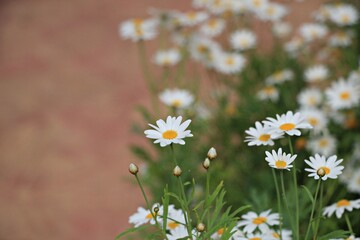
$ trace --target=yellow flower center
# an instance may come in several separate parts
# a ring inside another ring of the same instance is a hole
[[[253,3],[256,7],[260,7],[261,5],[261,0],[254,0],[252,1]]]
[[[206,54],[210,51],[209,50],[206,46],[202,45],[198,45],[197,49],[200,54]]]
[[[350,97],[350,93],[346,91],[345,91],[340,94],[340,98],[343,100],[348,100]]]
[[[343,207],[350,206],[350,202],[348,200],[344,199],[343,199],[339,201],[338,201],[336,205],[338,207]]]
[[[258,217],[254,219],[253,222],[254,224],[259,225],[265,223],[267,220],[267,218],[263,217]]]
[[[275,165],[278,169],[282,169],[286,167],[287,165],[287,163],[285,161],[281,160],[277,160],[275,163]]]
[[[272,7],[268,7],[266,10],[266,11],[270,16],[274,15],[275,11],[276,10]]]
[[[215,29],[217,26],[217,22],[214,18],[212,21],[211,19],[208,23],[208,25],[211,29]]]
[[[275,88],[271,86],[268,86],[263,89],[266,94],[271,94],[275,92]]]
[[[250,238],[250,240],[261,240],[261,238],[257,237],[253,237],[255,238]]]
[[[182,101],[177,99],[175,100],[173,100],[171,105],[174,107],[180,107],[182,105]]]
[[[280,239],[280,235],[275,232],[273,232],[272,235],[273,237],[278,239],[279,237]]]
[[[242,47],[246,47],[250,44],[249,43],[247,39],[241,39],[240,38],[239,43]]]
[[[318,171],[321,169],[325,172],[326,176],[327,175],[330,173],[330,169],[326,167],[320,167]]]
[[[295,124],[291,123],[285,123],[281,125],[280,128],[280,129],[284,131],[288,131],[294,129],[295,128]]]
[[[259,136],[258,140],[265,142],[269,140],[270,139],[270,135],[268,134],[263,134]]]
[[[148,214],[147,214],[145,218],[148,219],[152,219],[153,217],[151,213],[150,213]]]
[[[169,224],[168,222],[168,226],[170,229],[174,229],[176,228],[181,224],[179,224],[175,222],[170,222]]]
[[[279,81],[283,79],[283,75],[284,75],[282,71],[274,73],[273,78],[274,76],[274,79]]]
[[[308,100],[308,104],[311,105],[315,105],[316,104],[316,100],[315,97],[309,97]]]
[[[135,19],[131,22],[133,22],[135,30],[135,33],[140,36],[143,35],[143,31],[141,27],[144,21],[143,19]]]
[[[217,232],[218,235],[222,235],[224,231],[224,228],[220,228]]]
[[[348,23],[350,19],[348,15],[343,15],[341,18],[342,22],[344,23]]]
[[[190,20],[195,20],[196,18],[196,14],[197,16],[196,12],[190,12],[186,14],[186,17]]]
[[[311,117],[309,118],[308,119],[309,123],[313,126],[319,125],[318,124],[318,119]]]
[[[328,140],[326,139],[321,139],[319,142],[319,146],[321,147],[325,147],[328,146]]]
[[[229,57],[227,58],[225,63],[228,65],[233,65],[234,63],[234,59],[231,57]]]
[[[168,130],[162,133],[163,138],[170,140],[175,138],[179,135],[178,134],[176,131],[172,130]]]

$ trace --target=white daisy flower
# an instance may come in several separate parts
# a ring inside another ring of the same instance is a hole
[[[257,12],[259,19],[266,21],[271,21],[275,22],[276,21],[280,21],[284,16],[288,14],[288,10],[284,5],[276,3],[269,3],[263,8],[262,8]]]
[[[293,37],[289,42],[285,43],[284,48],[284,49],[289,55],[293,57],[297,55],[299,51],[304,45],[304,41],[303,39],[298,37]]]
[[[195,8],[203,8],[207,6],[211,0],[193,0],[192,2],[192,6]]]
[[[180,53],[178,49],[167,49],[169,50],[165,50],[157,51],[154,58],[154,61],[157,65],[167,67],[173,66],[177,64],[180,60]]]
[[[271,134],[272,133],[285,133],[291,136],[295,135],[300,137],[301,133],[299,129],[312,129],[312,127],[298,111],[294,115],[292,111],[288,111],[286,114],[282,114],[281,116],[277,114],[276,119],[274,118],[268,117],[267,120],[263,121],[264,124],[269,126]]]
[[[156,121],[157,126],[150,124],[148,125],[156,130],[151,129],[145,131],[146,137],[152,139],[156,139],[153,143],[160,143],[160,147],[164,147],[173,143],[178,144],[185,145],[184,137],[192,137],[191,130],[186,130],[192,120],[187,120],[181,124],[182,116],[174,117],[168,116],[165,123],[165,120],[160,119]]]
[[[265,82],[268,84],[274,85],[275,84],[280,84],[286,81],[290,81],[293,80],[294,74],[291,70],[287,69],[283,69],[275,72],[265,79]]]
[[[309,67],[305,70],[304,76],[305,78],[305,81],[310,82],[308,83],[319,82],[325,80],[328,78],[329,72],[327,67],[323,65],[317,65]]]
[[[358,238],[353,235],[349,236],[348,238],[342,239],[344,238],[338,239],[329,239],[332,240],[360,240],[360,238]]]
[[[138,227],[145,224],[149,223],[153,225],[156,223],[154,218],[150,211],[150,210],[140,207],[137,210],[137,212],[129,217],[129,222],[130,224],[134,224],[134,227]],[[158,205],[159,204],[154,204],[153,207],[159,207],[159,213],[158,211],[157,215],[162,215],[163,209],[163,207]]]
[[[272,226],[279,225],[279,215],[278,213],[274,213],[270,214],[271,210],[270,208],[269,210],[262,212],[258,215],[257,213],[253,212],[248,212],[248,213],[241,216],[241,219],[244,219],[238,222],[238,227],[240,227],[244,226],[243,232],[247,233],[252,233],[257,229],[258,229],[263,233],[265,233],[269,231],[269,226]]]
[[[341,4],[330,9],[330,20],[337,25],[342,27],[356,24],[359,18],[359,15],[357,9],[351,5],[347,4]]]
[[[187,228],[183,225],[181,225],[176,228],[172,230],[170,230],[170,234],[166,234],[168,239],[171,240],[184,239],[182,238],[189,237],[187,230]],[[192,236],[192,239],[196,239],[195,236]]]
[[[327,157],[334,154],[336,151],[337,142],[335,138],[330,135],[326,134],[326,135],[314,138],[315,139],[310,139],[307,143],[307,149],[308,149],[314,154],[318,153],[323,155]]]
[[[251,127],[250,128],[250,129],[245,131],[245,133],[249,135],[249,136],[244,137],[246,138],[245,142],[248,142],[248,145],[251,146],[269,145],[271,146],[275,145],[273,140],[281,138],[283,135],[283,133],[274,133],[270,134],[269,131],[269,127],[268,129],[265,125],[264,127],[260,122],[256,122],[255,124],[255,128]]]
[[[209,15],[205,12],[200,11],[198,12],[191,11],[189,12],[184,13],[180,13],[177,15],[177,19],[180,25],[185,26],[194,26],[208,19]]]
[[[355,193],[359,193],[360,195],[360,168],[356,168],[352,173],[350,178],[347,183],[347,187],[349,191]]]
[[[360,87],[349,81],[345,81],[344,79],[341,79],[337,81],[332,83],[330,87],[325,91],[328,103],[334,110],[345,109],[346,109],[357,106],[359,104],[360,96]]]
[[[328,32],[328,31],[325,25],[314,23],[308,23],[300,26],[299,31],[300,35],[304,40],[308,42],[319,39],[323,38]]]
[[[178,210],[173,207],[169,208],[173,205],[170,205],[168,210],[167,228],[167,230],[174,231],[175,229],[185,225],[185,216],[182,210]]]
[[[279,231],[271,230],[270,231],[266,233],[266,240],[276,240],[280,239],[280,233]],[[286,229],[282,229],[282,230],[281,233],[282,231],[281,237],[282,235],[282,240],[292,240],[292,233],[291,231]]]
[[[244,68],[245,64],[245,59],[242,55],[235,53],[226,53],[224,52],[220,54],[214,60],[214,66],[216,70],[224,74],[233,74],[239,72]]]
[[[323,211],[323,215],[329,217],[330,217],[335,213],[336,216],[339,220],[343,214],[345,211],[345,210],[350,212],[354,210],[352,209],[359,209],[360,207],[360,199],[354,200],[349,200],[343,199],[331,205],[324,208]]]
[[[330,14],[332,7],[331,5],[322,5],[318,10],[314,12],[314,19],[319,22],[323,23],[328,20],[329,20],[330,16]]]
[[[231,34],[230,39],[230,43],[233,48],[237,50],[241,50],[241,51],[249,49],[254,48],[256,44],[256,38],[255,34],[251,31],[247,30],[238,30]]]
[[[267,0],[246,0],[247,6],[247,7],[250,11],[255,12],[259,11],[264,8],[269,4],[269,1]]]
[[[295,159],[297,156],[296,154],[292,156],[289,154],[283,153],[281,148],[279,148],[277,153],[275,150],[271,150],[273,151],[271,153],[267,151],[265,153],[267,157],[265,159],[268,163],[270,167],[282,170],[283,169],[289,170],[294,166],[290,164],[295,160]]]
[[[234,233],[229,240],[237,240],[245,235],[244,234],[244,233],[236,228],[234,228],[230,231],[235,231]],[[225,230],[224,228],[221,228],[213,234],[211,235],[211,239],[216,240],[220,240]]]
[[[316,88],[307,88],[300,92],[297,98],[298,103],[300,104],[302,108],[313,108],[318,106],[321,104],[323,97],[322,91]]]
[[[304,108],[299,111],[310,125],[312,126],[315,133],[318,133],[322,131],[326,128],[328,123],[328,119],[324,112],[319,109],[313,108]]]
[[[248,233],[250,234],[246,234],[246,236],[241,236],[243,237],[236,238],[236,240],[269,240],[267,234],[263,233]]]
[[[283,38],[289,35],[292,29],[290,24],[286,22],[275,22],[272,27],[272,31],[276,37]]]
[[[206,36],[211,37],[215,37],[222,33],[225,27],[225,22],[224,20],[220,18],[215,18],[217,19],[211,19],[209,20],[200,27],[200,33],[201,33]]]
[[[156,37],[157,33],[157,29],[158,21],[154,19],[132,19],[124,22],[120,25],[119,30],[120,35],[125,39],[129,39],[133,41],[148,40],[150,40]]]
[[[203,37],[199,37],[197,36],[192,39],[189,45],[189,51],[190,53],[192,58],[203,63],[204,64],[208,67],[212,67],[214,64],[216,58],[219,54],[220,51],[221,53],[221,48],[219,44],[216,42],[208,38]]]
[[[176,89],[166,89],[162,92],[159,95],[160,100],[166,105],[172,107],[180,109],[185,109],[189,107],[193,102],[194,100],[194,96],[188,91],[183,89],[179,89],[175,88]]]
[[[338,165],[344,160],[342,159],[337,160],[337,156],[336,155],[330,156],[327,160],[325,156],[319,156],[321,155],[317,154],[316,153],[314,157],[310,156],[309,160],[305,160],[306,164],[310,166],[312,168],[305,168],[305,171],[310,172],[309,177],[314,177],[315,180],[318,180],[320,178],[324,181],[328,179],[326,178],[335,179],[341,174],[344,167]]]
[[[261,100],[266,100],[277,101],[279,97],[279,93],[278,89],[273,86],[269,85],[261,89],[257,92],[257,97]]]
[[[329,45],[333,47],[347,47],[351,45],[352,41],[352,34],[347,32],[337,32],[330,37],[329,41]]]

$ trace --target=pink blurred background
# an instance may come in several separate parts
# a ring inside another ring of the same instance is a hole
[[[34,240],[50,239],[54,240],[91,239],[113,239],[116,234],[128,227],[128,216],[136,211],[137,207],[144,204],[138,188],[131,183],[127,168],[129,163],[136,160],[129,150],[128,145],[135,142],[145,142],[145,139],[130,133],[130,122],[141,120],[134,110],[135,105],[146,105],[148,94],[138,66],[136,46],[131,42],[121,40],[118,35],[118,24],[129,18],[146,16],[147,8],[151,6],[159,8],[189,10],[190,1],[150,0],[127,1],[123,0],[76,0],[68,1],[46,0],[3,0],[0,4],[0,86],[1,112],[0,117],[0,187],[1,191],[0,206],[0,240]],[[292,17],[296,22],[309,17],[309,10],[320,1],[308,1],[302,7],[302,11],[294,11]],[[290,4],[294,1],[280,1]]]

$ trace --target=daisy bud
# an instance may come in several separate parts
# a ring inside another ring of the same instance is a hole
[[[209,158],[206,158],[203,163],[203,167],[206,169],[208,169],[210,165],[210,161]]]
[[[129,166],[129,172],[134,175],[136,175],[137,174],[139,170],[137,165],[133,163],[132,162]]]
[[[155,214],[156,216],[159,211],[159,206],[155,206],[153,209],[153,210]]]
[[[173,175],[177,177],[181,176],[182,172],[181,168],[178,166],[176,166],[173,171]]]
[[[211,160],[215,159],[217,157],[217,153],[215,148],[213,147],[211,147],[207,154],[207,157]]]
[[[197,224],[196,228],[198,232],[203,232],[205,229],[205,224],[201,223]]]
[[[320,177],[326,176],[325,175],[326,173],[324,169],[323,168],[319,168],[317,171],[317,175]]]

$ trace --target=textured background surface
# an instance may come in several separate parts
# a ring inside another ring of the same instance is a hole
[[[119,22],[132,17],[145,16],[148,5],[166,8],[186,9],[190,1],[179,6],[180,1],[158,0],[154,1],[142,0],[131,1],[123,0],[75,0],[69,1],[47,0],[3,0],[0,4],[0,95],[1,102],[0,127],[0,187],[1,191],[0,206],[0,240],[60,239],[64,240],[81,239],[112,239],[119,232],[127,227],[127,218],[143,202],[139,190],[124,179],[127,175],[127,165],[134,159],[128,149],[128,143],[145,140],[130,133],[130,123],[139,118],[133,109],[135,105],[147,103],[148,95],[138,69],[137,54],[134,43],[119,40],[117,29]],[[316,1],[310,1],[299,11],[294,12],[292,18],[298,21],[308,14],[307,8]]]

